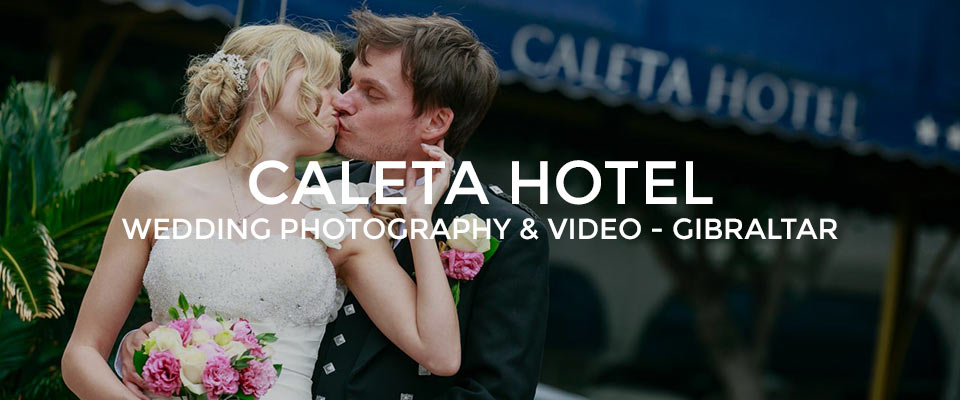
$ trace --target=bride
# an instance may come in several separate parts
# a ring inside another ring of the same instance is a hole
[[[344,295],[341,281],[354,294],[379,329],[405,353],[436,375],[454,375],[460,366],[460,337],[456,310],[434,240],[420,237],[410,239],[414,257],[416,284],[397,263],[387,235],[375,240],[359,234],[336,245],[337,238],[312,239],[272,237],[264,240],[205,239],[156,240],[158,232],[150,231],[144,239],[126,237],[121,220],[168,218],[242,220],[248,218],[266,218],[269,231],[278,232],[282,218],[302,219],[313,209],[301,204],[261,205],[246,188],[252,167],[263,160],[278,160],[290,167],[284,172],[271,168],[260,174],[257,182],[262,193],[270,198],[284,193],[291,197],[299,184],[293,169],[297,157],[326,152],[333,143],[339,123],[331,102],[339,93],[341,62],[339,54],[327,39],[287,25],[245,26],[230,33],[214,57],[198,57],[189,68],[183,113],[212,153],[223,156],[218,160],[180,170],[144,172],[131,182],[120,200],[105,237],[102,252],[62,359],[63,379],[80,399],[135,399],[143,396],[128,389],[113,373],[105,360],[142,286],[147,290],[155,322],[168,323],[167,309],[176,305],[180,291],[193,303],[206,305],[207,314],[248,318],[256,331],[277,333],[273,361],[284,365],[283,373],[264,399],[311,399],[311,377],[326,323],[336,314]],[[403,217],[430,220],[433,208],[448,185],[453,159],[442,150],[442,139],[422,146],[427,155],[448,165],[434,175],[430,205],[411,171],[407,171]],[[363,205],[346,213],[351,218],[372,218]],[[410,123],[423,123],[415,115]]]

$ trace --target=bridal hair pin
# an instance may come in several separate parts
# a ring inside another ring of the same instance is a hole
[[[237,93],[243,93],[246,89],[246,80],[248,72],[243,59],[240,55],[232,54],[228,54],[220,50],[215,53],[206,63],[219,63],[225,65],[237,83]]]

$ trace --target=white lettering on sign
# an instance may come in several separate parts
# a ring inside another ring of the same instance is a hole
[[[730,117],[766,125],[777,124],[799,131],[807,131],[826,136],[840,136],[849,140],[856,140],[860,131],[857,122],[859,101],[856,93],[796,79],[786,79],[772,72],[749,73],[743,68],[731,69],[720,63],[712,65],[708,76],[691,76],[687,59],[673,56],[663,51],[622,43],[605,44],[595,37],[578,40],[570,33],[557,33],[542,25],[531,24],[522,27],[514,34],[511,50],[513,62],[519,72],[538,81],[560,81],[575,87],[609,92],[622,99],[673,105],[681,109],[699,107],[714,115]],[[707,91],[696,99],[691,83],[698,81]]]

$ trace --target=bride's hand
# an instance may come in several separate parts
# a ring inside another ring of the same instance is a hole
[[[454,162],[452,157],[443,150],[444,141],[440,140],[438,145],[421,144],[423,151],[429,155],[434,161],[444,161],[444,167],[433,171],[432,182],[431,204],[426,204],[424,185],[417,185],[416,170],[408,167],[406,172],[405,189],[406,204],[402,205],[401,209],[405,218],[413,218],[430,219],[435,208],[448,186]]]

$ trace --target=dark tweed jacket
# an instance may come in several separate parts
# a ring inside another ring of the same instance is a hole
[[[329,325],[320,348],[313,378],[314,398],[327,400],[360,399],[416,400],[427,399],[533,399],[538,380],[545,336],[548,306],[548,233],[538,218],[535,227],[539,233],[539,240],[520,239],[521,221],[536,216],[527,206],[511,204],[508,196],[495,186],[483,186],[490,204],[484,205],[474,196],[458,196],[452,205],[437,204],[433,217],[448,223],[461,214],[474,213],[481,218],[512,219],[498,249],[482,268],[474,280],[462,282],[458,309],[462,349],[461,369],[454,377],[441,377],[431,375],[389,341],[374,325],[352,294],[348,294],[336,320]],[[356,161],[350,164],[350,181],[367,182],[373,164]],[[403,239],[395,249],[400,265],[410,273],[414,270],[409,242]],[[341,178],[341,167],[324,168],[324,174],[329,182]]]

